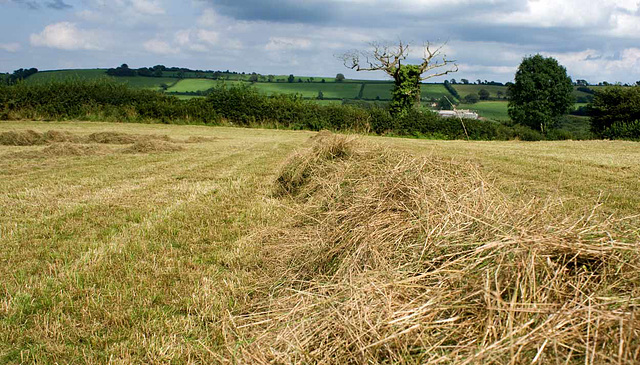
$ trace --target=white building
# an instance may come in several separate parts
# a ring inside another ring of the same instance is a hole
[[[480,117],[477,113],[470,110],[441,110],[436,112],[442,117],[445,118],[449,118],[453,117],[467,119],[477,119]]]

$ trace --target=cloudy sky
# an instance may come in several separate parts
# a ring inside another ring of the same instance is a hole
[[[448,77],[502,81],[512,81],[515,69],[524,56],[539,53],[559,59],[574,79],[630,83],[640,80],[640,0],[270,0],[0,0],[0,72],[9,72],[22,66],[43,69],[114,67],[123,63],[138,67],[160,64],[201,69],[230,70],[268,74],[334,75],[340,71],[349,77],[384,78],[382,73],[359,73],[346,69],[335,56],[352,49],[366,49],[369,42],[403,40],[416,45],[416,51],[424,41],[447,42],[445,49],[448,57],[458,61],[460,72]]]

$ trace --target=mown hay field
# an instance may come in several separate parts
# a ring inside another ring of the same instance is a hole
[[[310,132],[190,126],[69,122],[21,122],[0,122],[0,363],[222,363],[299,362],[502,363],[510,357],[516,363],[635,363],[639,358],[638,316],[640,292],[637,278],[638,230],[640,148],[633,142],[487,142],[437,141],[366,137],[338,138]]]

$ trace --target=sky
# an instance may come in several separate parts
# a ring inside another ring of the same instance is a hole
[[[345,67],[338,56],[352,50],[368,50],[372,42],[395,44],[400,40],[411,45],[412,54],[408,61],[419,64],[424,42],[443,46],[443,54],[458,64],[459,71],[447,78],[512,82],[517,67],[524,57],[536,54],[557,58],[574,80],[584,79],[592,83],[611,82],[634,83],[640,79],[640,0],[317,0],[0,0],[0,72],[10,72],[16,69],[36,67],[40,70],[79,68],[107,68],[126,63],[131,67],[145,67],[159,64],[197,69],[218,70],[280,75],[333,76],[340,72],[351,78],[385,79],[384,72],[356,72]],[[439,77],[432,82],[442,82],[445,77]]]

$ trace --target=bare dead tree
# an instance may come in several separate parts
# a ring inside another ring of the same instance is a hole
[[[395,75],[401,67],[403,62],[409,57],[410,45],[403,42],[399,41],[397,46],[392,46],[387,43],[380,43],[376,42],[370,43],[372,50],[363,51],[361,50],[354,50],[346,53],[341,56],[343,62],[346,67],[358,71],[383,71],[395,79]],[[422,62],[419,66],[420,80],[423,81],[435,77],[443,76],[458,71],[458,67],[454,60],[450,60],[441,52],[446,43],[432,49],[431,42],[426,42],[423,46],[423,53]],[[429,73],[428,72],[446,67],[448,65],[453,67],[439,72]]]
[[[370,43],[371,49],[366,51],[360,50],[355,50],[345,53],[340,57],[346,67],[358,71],[383,71],[393,78],[395,83],[392,99],[392,112],[403,112],[414,104],[420,104],[420,82],[432,78],[446,75],[458,71],[458,67],[454,60],[450,60],[443,53],[443,48],[446,43],[434,48],[430,41],[423,44],[422,62],[416,65],[404,64],[410,55],[410,44],[399,41],[397,45],[391,45],[387,43]]]

